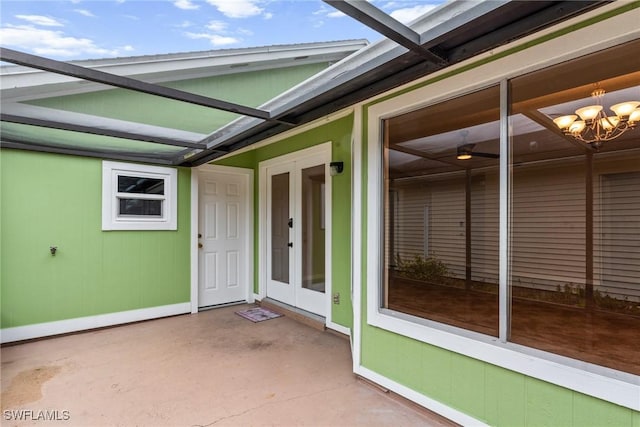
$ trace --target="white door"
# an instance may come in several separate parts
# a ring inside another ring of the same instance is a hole
[[[268,297],[325,317],[328,303],[327,289],[328,241],[330,223],[327,219],[330,212],[330,201],[327,193],[328,153],[314,150],[312,155],[298,157],[290,161],[282,161],[267,167],[263,176],[266,180],[266,220],[263,228],[266,232],[266,293]]]
[[[217,172],[199,172],[199,231],[198,236],[199,258],[199,281],[198,294],[199,308],[247,300],[249,279],[248,275],[249,249],[247,241],[248,226],[247,207],[248,175]]]

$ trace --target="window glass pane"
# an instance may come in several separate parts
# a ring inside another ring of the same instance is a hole
[[[589,140],[596,138],[591,131],[564,134],[552,120],[565,115],[575,115],[574,110],[601,103],[608,116],[615,116],[610,106],[627,101],[640,101],[640,69],[636,56],[639,43],[634,47],[615,48],[521,77],[511,82],[511,196],[510,241],[511,341],[566,356],[636,374],[640,372],[640,217],[640,128],[630,129],[609,141],[584,142],[576,136]],[[628,116],[610,121],[629,128]],[[596,89],[605,90],[604,96],[596,99],[590,95]],[[594,132],[605,138],[611,137],[612,125],[607,136],[605,128]],[[635,63],[635,70],[625,69]],[[601,67],[602,62],[613,66]]]
[[[494,336],[498,335],[498,165],[499,141],[499,87],[491,87],[465,96],[390,119],[386,123],[384,162],[385,174],[385,197],[384,274],[383,303],[386,308]]]
[[[162,217],[162,208],[163,200],[128,199],[124,198],[125,199],[119,199],[119,216],[141,216]]]
[[[271,176],[271,271],[271,279],[277,281],[289,284],[290,254],[288,245],[290,241],[289,230],[290,232],[289,219],[291,218],[289,210],[290,206],[290,199],[289,172]]]
[[[325,221],[324,215],[325,199],[325,164],[302,169],[302,216],[301,220],[302,236],[302,287],[308,289],[319,292],[325,292]]]
[[[134,193],[141,194],[149,194],[164,195],[164,179],[149,178],[141,177],[118,175],[118,192]]]

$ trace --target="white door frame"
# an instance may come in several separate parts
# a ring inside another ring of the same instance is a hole
[[[206,164],[199,167],[191,169],[191,214],[190,218],[191,222],[191,236],[190,240],[191,248],[190,254],[191,260],[191,313],[196,314],[199,309],[198,291],[199,269],[198,236],[200,199],[199,201],[199,187],[200,175],[202,172],[211,173],[222,173],[243,176],[246,181],[247,189],[245,203],[245,214],[246,222],[243,226],[246,231],[245,240],[245,247],[248,249],[246,254],[249,283],[246,284],[246,300],[249,304],[254,302],[253,282],[254,266],[254,246],[253,242],[254,232],[253,226],[254,222],[253,198],[254,192],[254,171],[251,169]]]
[[[266,262],[268,258],[267,237],[267,230],[268,226],[267,219],[267,168],[285,162],[295,161],[306,157],[317,156],[327,160],[326,169],[328,173],[332,146],[332,142],[326,142],[318,145],[274,158],[259,163],[259,231],[258,235],[259,245],[258,269],[259,291],[255,298],[261,299],[266,298],[267,290],[267,267]],[[325,236],[325,269],[326,273],[325,296],[325,313],[326,325],[332,325],[331,315],[332,303],[332,267],[331,260],[332,238],[331,233],[332,227],[331,186],[332,188],[331,175],[327,173],[327,177],[325,198],[327,204],[325,222],[325,228],[327,232]]]

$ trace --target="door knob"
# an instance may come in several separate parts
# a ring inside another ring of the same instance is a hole
[[[289,242],[288,245],[288,247],[292,248],[293,247],[293,243],[291,242]]]
[[[289,228],[293,228],[293,218],[289,218],[288,222],[288,226]]]
[[[198,248],[203,248],[203,247],[202,243],[198,243]]]

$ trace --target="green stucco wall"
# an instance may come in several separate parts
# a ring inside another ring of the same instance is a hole
[[[474,359],[377,328],[366,325],[363,303],[363,320],[361,348],[361,365],[429,397],[493,426],[517,427],[521,426],[538,427],[546,426],[553,427],[640,427],[640,413],[635,411]]]
[[[97,159],[19,151],[3,149],[0,153],[2,215],[0,220],[1,244],[1,327],[5,328],[185,302],[190,301],[190,170],[178,169],[178,231],[101,231],[102,161]],[[59,246],[57,254],[53,257],[48,250],[51,245]]]
[[[28,102],[30,104],[82,113],[100,115],[111,118],[208,134],[240,116],[236,114],[122,89],[110,89],[103,91],[57,97]],[[326,68],[329,64],[319,63],[269,70],[247,72],[168,83],[163,85],[169,87],[247,106],[255,107],[280,94],[309,77]]]
[[[367,235],[367,183],[369,178],[367,171],[368,147],[368,107],[375,104],[477,67],[489,61],[495,60],[551,38],[558,37],[577,29],[640,6],[640,1],[626,3],[617,10],[544,37],[486,60],[473,63],[455,71],[387,95],[363,107],[362,112],[362,173],[360,177],[363,189],[362,200],[363,212],[360,226],[363,238],[361,244],[363,262],[361,272],[362,281],[361,320],[362,329],[360,346],[362,366],[420,393],[493,426],[522,427],[640,427],[640,412],[636,411],[506,369],[375,327],[367,325],[367,262],[377,262],[376,255],[368,254]]]
[[[249,168],[254,169],[254,205],[255,209],[254,222],[254,230],[259,230],[258,213],[259,163],[263,161],[330,141],[332,142],[332,161],[344,161],[344,170],[342,174],[331,178],[332,188],[332,272],[332,293],[340,292],[341,303],[332,305],[332,321],[347,328],[351,328],[353,323],[352,305],[350,295],[351,269],[350,265],[351,231],[351,144],[353,125],[353,116],[349,115],[326,125],[319,126],[305,132],[263,147],[217,161],[213,164]],[[254,257],[256,264],[254,271],[254,291],[258,293],[258,244],[257,239],[254,243]]]
[[[360,346],[362,366],[420,393],[492,426],[519,427],[640,427],[640,412],[635,411],[503,368],[372,326],[367,324],[367,262],[376,262],[374,256],[369,258],[367,242],[367,183],[369,178],[367,171],[367,123],[368,113],[365,107],[363,111],[362,140],[362,202],[363,210],[361,228],[363,239],[361,243],[362,257],[361,341]]]

